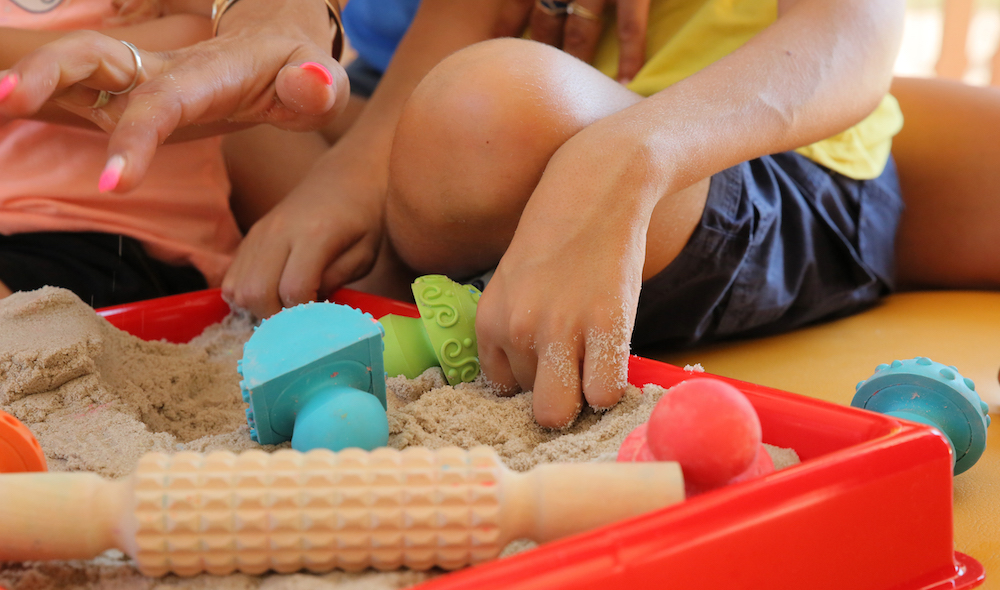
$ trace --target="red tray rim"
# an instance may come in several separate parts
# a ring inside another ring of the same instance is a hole
[[[763,416],[776,407],[793,414],[807,416],[821,413],[866,428],[853,444],[812,454],[805,453],[802,463],[757,479],[711,492],[649,514],[547,544],[524,553],[452,573],[420,585],[421,590],[444,590],[454,588],[552,588],[561,581],[573,581],[573,574],[564,580],[548,579],[543,587],[518,577],[515,584],[511,574],[529,571],[546,572],[556,569],[575,567],[592,559],[605,559],[622,551],[623,540],[641,530],[690,520],[752,498],[789,494],[793,497],[800,482],[817,478],[819,474],[856,465],[905,444],[923,445],[948,463],[948,483],[950,487],[950,449],[942,435],[930,427],[729,378],[689,371],[654,360],[635,356],[630,359],[630,381],[638,387],[650,382],[662,384],[664,375],[676,380],[669,384],[694,376],[711,376],[733,383],[743,391]],[[222,319],[230,311],[217,288],[197,292],[99,309],[98,313],[120,328],[143,338],[168,333],[167,340],[183,342],[196,335],[208,324]],[[914,586],[895,586],[892,590],[915,589],[972,588],[983,582],[985,573],[980,563],[967,555],[955,551],[951,567],[945,567]],[[377,318],[389,313],[417,316],[415,306],[342,288],[330,300],[362,309]],[[184,326],[183,317],[195,311],[205,321],[198,326]],[[762,418],[766,442],[781,444],[767,439],[767,425]],[[496,586],[484,585],[487,581],[495,582]]]

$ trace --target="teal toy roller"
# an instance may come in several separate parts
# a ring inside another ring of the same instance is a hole
[[[243,356],[237,367],[242,379],[240,386],[244,401],[250,405],[246,412],[252,439],[262,444],[273,444],[291,440],[292,448],[299,451],[324,448],[336,451],[351,447],[371,450],[387,444],[388,436],[383,358],[382,327],[370,315],[348,306],[332,303],[309,303],[286,309],[262,322],[245,345]]]
[[[391,314],[379,319],[385,330],[385,346],[384,359],[386,374],[390,377],[402,375],[412,380],[429,368],[440,365],[449,384],[453,386],[463,382],[472,382],[480,373],[475,327],[476,310],[481,293],[475,286],[459,284],[442,275],[427,275],[419,278],[411,285],[421,318],[414,318]]]
[[[955,475],[962,473],[975,464],[984,452],[989,424],[988,406],[976,393],[973,381],[960,375],[954,366],[946,366],[924,357],[908,360],[895,360],[890,364],[880,364],[872,376],[858,384],[851,405],[908,420],[936,427],[945,435],[953,451],[953,470]]]

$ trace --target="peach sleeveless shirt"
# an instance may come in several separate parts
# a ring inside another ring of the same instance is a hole
[[[149,254],[168,263],[193,265],[204,274],[209,285],[218,287],[241,236],[229,207],[229,186],[218,138],[161,146],[142,185],[127,194],[100,193],[96,186],[107,157],[107,137],[106,133],[31,121],[13,121],[0,125],[0,233],[8,235],[42,231],[102,232],[128,235],[142,242]],[[113,13],[110,0],[0,0],[0,27],[45,30],[100,29]]]

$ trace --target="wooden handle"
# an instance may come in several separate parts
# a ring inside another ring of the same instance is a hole
[[[509,525],[504,530],[509,540],[524,537],[540,542],[545,542],[629,518],[682,501],[685,497],[682,472],[677,462],[609,463],[578,463],[541,465],[524,474],[513,474],[504,480],[504,509],[509,512]]]
[[[131,481],[111,482],[89,473],[19,473],[0,475],[0,561],[15,561],[92,558],[109,549],[118,548],[129,553],[134,552],[133,540],[136,528],[132,514]]]

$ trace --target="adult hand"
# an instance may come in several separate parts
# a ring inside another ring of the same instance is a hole
[[[535,40],[559,47],[568,53],[588,63],[593,60],[603,28],[605,16],[608,12],[611,4],[616,4],[617,32],[620,47],[618,79],[622,84],[632,80],[645,63],[646,37],[650,0],[577,0],[570,2],[559,0],[537,0],[533,6],[530,18],[531,36]],[[522,4],[524,0],[508,0]]]
[[[375,261],[382,238],[385,178],[370,172],[378,166],[342,140],[319,159],[305,179],[266,215],[253,225],[242,242],[222,284],[223,297],[232,305],[248,310],[258,317],[267,318],[285,307],[326,298],[339,287],[368,273]]]
[[[235,130],[259,123],[269,123],[288,130],[316,129],[341,111],[347,102],[349,89],[345,71],[331,56],[328,29],[322,47],[299,28],[271,23],[255,29],[249,26],[186,48],[162,53],[139,52],[143,68],[138,71],[132,51],[120,41],[92,31],[74,32],[31,53],[0,76],[0,110],[0,119],[30,117],[51,100],[111,132],[108,164],[102,177],[102,190],[128,191],[141,181],[159,144],[174,136],[175,130],[186,128],[180,138],[192,138]],[[139,84],[127,94],[113,95],[104,107],[98,102],[99,90],[120,91],[129,87],[134,79]]]
[[[483,374],[503,391],[532,390],[534,415],[539,424],[549,427],[567,427],[578,413],[584,400],[595,408],[607,408],[618,402],[626,387],[629,346],[642,279],[648,214],[642,211],[636,194],[652,185],[636,183],[630,149],[613,149],[616,140],[612,134],[591,134],[589,127],[569,140],[554,154],[524,211],[512,241],[480,299],[477,311],[477,338]]]
[[[166,13],[165,7],[162,0],[112,0],[112,7],[116,13],[111,19],[109,24],[118,25],[125,25],[137,22],[141,22],[161,17]]]

